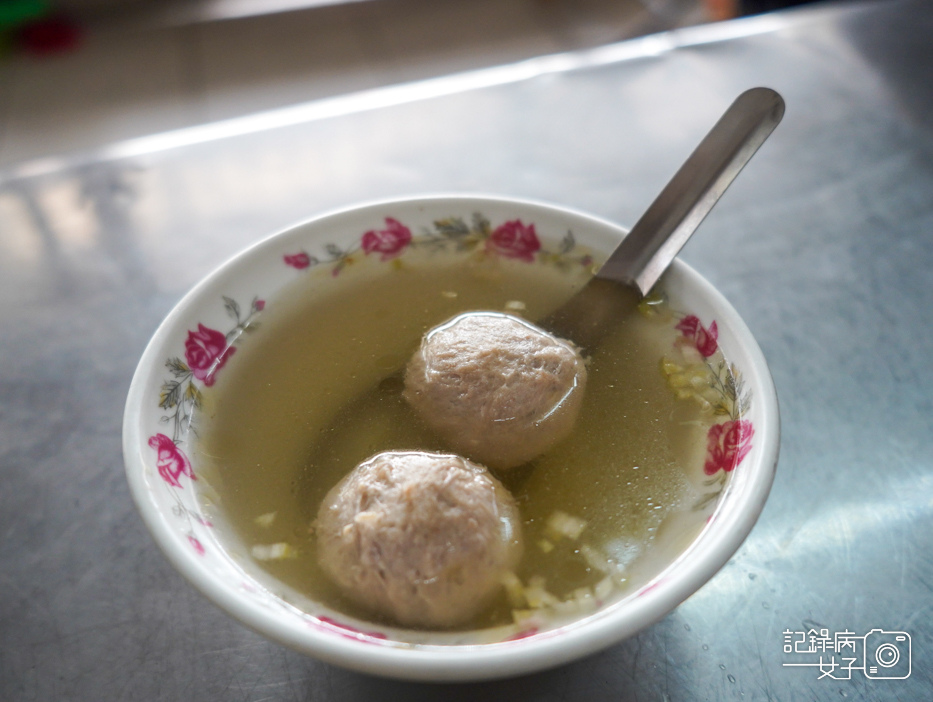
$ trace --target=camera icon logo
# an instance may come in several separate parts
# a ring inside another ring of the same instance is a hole
[[[867,677],[875,679],[907,679],[911,673],[911,636],[905,632],[892,632],[879,629],[873,629],[864,636],[864,673]]]

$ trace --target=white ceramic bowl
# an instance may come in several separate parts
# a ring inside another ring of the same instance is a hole
[[[386,265],[405,259],[413,233],[434,232],[436,221],[460,217],[469,230],[477,212],[487,219],[489,228],[474,231],[473,246],[489,255],[516,259],[531,265],[559,259],[573,268],[606,256],[626,232],[617,225],[561,207],[497,197],[433,196],[368,204],[320,216],[265,239],[221,266],[186,295],[159,327],[143,355],[130,388],[125,412],[123,440],[127,476],[135,502],[153,537],[175,567],[214,603],[257,632],[309,655],[359,671],[406,679],[459,681],[502,677],[543,669],[587,655],[630,636],[663,617],[711,578],[738,549],[760,514],[771,486],[778,456],[779,422],[777,399],[765,359],[746,325],[726,300],[694,270],[676,260],[663,282],[672,309],[680,310],[666,322],[676,326],[695,357],[714,361],[723,355],[740,370],[744,383],[739,395],[748,403],[743,414],[720,418],[710,435],[706,463],[694,467],[707,498],[702,506],[684,514],[682,533],[658,542],[625,593],[577,620],[467,632],[433,634],[381,626],[349,617],[314,602],[295,597],[251,561],[246,552],[205,517],[197,497],[198,466],[187,435],[185,391],[209,393],[215,375],[238,359],[224,348],[236,344],[236,328],[250,316],[263,315],[280,290],[298,276],[324,270],[320,284],[355,273],[346,264]],[[170,359],[184,359],[182,367],[173,368]]]

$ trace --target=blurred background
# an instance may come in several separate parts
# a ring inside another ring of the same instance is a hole
[[[113,142],[213,122],[376,87],[426,79],[571,50],[597,46],[647,34],[776,9],[799,0],[51,0],[0,0],[0,175],[12,167],[39,158],[92,150]]]

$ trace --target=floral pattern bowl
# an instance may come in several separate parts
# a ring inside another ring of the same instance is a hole
[[[565,208],[515,199],[465,196],[429,196],[364,205],[320,216],[267,238],[221,266],[180,301],[157,330],[142,357],[129,390],[124,419],[123,444],[127,476],[133,497],[149,531],[174,566],[214,603],[251,628],[280,643],[329,662],[373,674],[420,680],[475,680],[509,676],[557,665],[593,652],[632,635],[664,616],[711,578],[739,548],[759,516],[771,486],[778,457],[779,417],[776,395],[766,362],[748,327],[719,292],[688,266],[676,260],[663,280],[664,296],[648,296],[640,311],[669,326],[673,345],[658,365],[672,391],[687,401],[699,401],[714,419],[708,433],[705,458],[694,467],[701,495],[684,514],[682,533],[657,543],[641,573],[619,597],[592,598],[593,605],[577,617],[549,622],[527,621],[479,631],[435,632],[404,630],[356,619],[307,599],[296,599],[229,539],[199,499],[199,466],[190,424],[218,378],[236,363],[240,338],[253,329],[296,276],[317,274],[320,286],[353,274],[356,266],[402,266],[416,250],[508,259],[523,265],[551,266],[578,276],[606,256],[626,233],[617,225]]]

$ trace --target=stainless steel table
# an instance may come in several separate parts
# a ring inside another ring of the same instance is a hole
[[[480,73],[346,97],[234,122],[121,144],[98,154],[23,165],[0,178],[0,700],[350,700],[354,699],[621,700],[927,700],[933,698],[933,274],[933,2],[895,0],[883,3],[820,6],[676,33]],[[748,321],[770,361],[783,407],[782,457],[770,501],[748,541],[720,574],[660,623],[600,654],[550,672],[500,682],[454,686],[405,684],[355,674],[300,656],[247,631],[204,600],[171,569],[141,525],[127,492],[120,453],[121,412],[134,365],[158,321],[195,281],[239,249],[272,231],[325,209],[366,199],[429,191],[485,191],[556,201],[630,224],[733,97],[754,84],[775,87],[787,98],[786,119],[685,250],[684,257],[722,289]],[[828,636],[845,631],[876,648],[885,636],[913,665],[908,679],[883,679],[892,668],[834,671],[785,663],[829,660]],[[890,638],[894,631],[910,635],[910,651]]]

